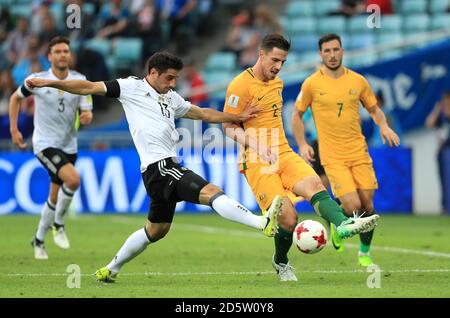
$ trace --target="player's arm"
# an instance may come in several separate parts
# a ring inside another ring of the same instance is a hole
[[[312,147],[307,143],[305,136],[305,130],[303,122],[303,116],[304,112],[300,110],[294,111],[292,117],[292,123],[294,136],[298,146],[299,146],[300,153],[302,157],[305,161],[310,162],[315,161],[314,156],[314,151]]]
[[[93,82],[86,80],[52,80],[37,78],[32,78],[27,80],[26,79],[26,84],[31,88],[47,87],[51,87],[59,89],[73,94],[84,95],[90,95],[88,94],[97,95],[105,95],[106,91],[104,82]]]
[[[384,113],[377,105],[374,106],[368,109],[368,111],[370,115],[375,123],[379,128],[383,144],[387,142],[388,142],[390,146],[399,146],[400,144],[400,140],[397,134],[390,128],[388,124]]]
[[[267,147],[262,144],[258,144],[257,139],[246,133],[244,129],[240,126],[236,124],[232,123],[223,123],[222,126],[224,132],[226,136],[232,139],[236,142],[245,147],[247,147],[255,151],[263,160],[272,164],[276,163],[276,156],[272,153],[271,149]]]
[[[9,102],[9,112],[10,128],[10,132],[13,144],[14,144],[23,150],[27,147],[27,144],[23,142],[23,136],[18,128],[18,116],[20,109],[20,102],[22,98],[21,98],[16,90],[11,96]]]
[[[227,122],[234,123],[239,123],[247,121],[249,119],[256,117],[259,110],[256,106],[251,106],[239,114],[233,114],[221,112],[214,109],[208,108],[202,108],[195,105],[191,105],[191,107],[187,113],[182,117],[187,119],[200,120],[205,121],[211,123],[223,123]]]
[[[298,146],[299,146],[300,154],[305,161],[310,162],[314,161],[314,151],[312,147],[307,143],[305,136],[305,129],[303,123],[303,115],[311,104],[313,100],[311,91],[311,85],[309,77],[303,83],[299,94],[297,97],[295,104],[295,109],[292,116],[292,121],[294,136]]]

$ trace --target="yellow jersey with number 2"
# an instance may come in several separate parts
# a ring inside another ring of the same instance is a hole
[[[248,68],[232,80],[228,87],[224,108],[224,112],[235,114],[241,113],[245,108],[251,104],[256,104],[261,110],[256,117],[249,120],[243,123],[244,130],[266,146],[271,148],[275,154],[281,154],[288,151],[292,151],[289,145],[284,132],[282,117],[282,97],[283,83],[281,79],[277,77],[272,81],[264,82],[256,78],[251,68]],[[255,158],[260,162],[255,153],[251,152],[247,149],[242,160],[241,167],[241,171],[246,170],[247,167],[255,163]]]

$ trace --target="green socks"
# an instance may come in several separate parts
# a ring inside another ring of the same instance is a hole
[[[360,244],[360,252],[363,253],[368,253],[370,249],[371,242],[374,234],[374,230],[372,230],[370,231],[365,233],[361,233],[359,234],[361,243]],[[373,213],[376,213],[374,210]],[[362,216],[365,217],[366,215]]]
[[[276,233],[274,238],[275,246],[275,263],[279,264],[280,263],[286,264],[288,263],[288,259],[287,254],[292,244],[293,238],[293,232],[289,231],[288,231],[280,226],[277,235]]]
[[[348,219],[348,218],[344,213],[343,209],[333,200],[331,198],[327,191],[322,191],[315,194],[311,199],[310,203],[313,207],[317,214],[326,220],[338,226],[344,221]]]

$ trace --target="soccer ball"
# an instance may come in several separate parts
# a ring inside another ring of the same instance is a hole
[[[327,232],[324,226],[320,223],[316,221],[310,220],[305,220],[298,224],[295,229],[293,235],[293,239],[298,249],[302,252],[308,254],[312,254],[316,253],[320,251],[326,246],[327,242]]]

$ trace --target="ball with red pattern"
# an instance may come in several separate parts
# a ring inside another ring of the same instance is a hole
[[[320,251],[326,246],[327,242],[327,232],[324,226],[319,222],[311,220],[305,220],[298,224],[295,229],[293,235],[293,239],[298,249],[302,252],[308,254],[312,254],[316,253]]]

